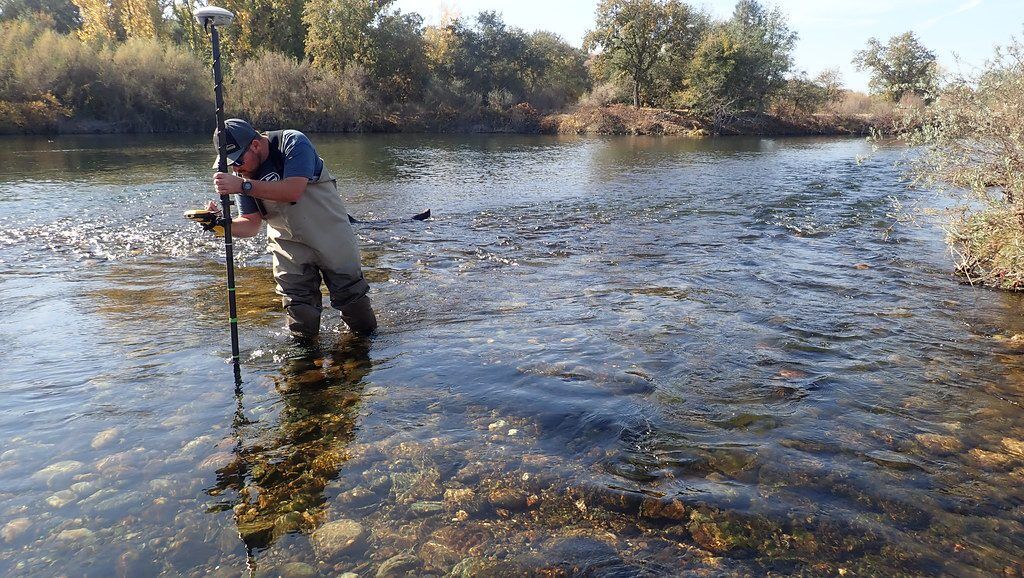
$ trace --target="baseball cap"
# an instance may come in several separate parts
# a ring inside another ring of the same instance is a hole
[[[227,159],[227,164],[230,165],[238,161],[258,134],[249,123],[244,120],[236,118],[232,118],[225,121],[225,135]],[[213,142],[215,150],[219,150],[219,129],[214,131]]]

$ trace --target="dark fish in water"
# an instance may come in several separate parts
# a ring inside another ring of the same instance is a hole
[[[431,218],[431,211],[432,210],[428,209],[424,211],[411,216],[409,220],[422,221],[427,220]],[[359,220],[352,216],[353,215],[348,215],[349,222],[353,224],[366,223],[379,223],[385,221],[367,221]],[[399,220],[405,220],[404,218]]]

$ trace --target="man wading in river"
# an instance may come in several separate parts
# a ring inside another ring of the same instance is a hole
[[[361,272],[359,248],[335,180],[307,137],[297,130],[282,130],[259,134],[245,120],[229,119],[225,122],[227,163],[236,174],[216,172],[214,182],[217,194],[238,194],[240,216],[232,220],[232,233],[239,237],[251,237],[257,234],[263,221],[267,222],[268,247],[273,256],[273,272],[288,318],[288,329],[297,336],[314,336],[319,333],[322,308],[321,279],[328,289],[331,305],[341,312],[342,318],[353,332],[366,335],[374,331],[377,323],[367,292],[369,288]],[[217,211],[216,203],[210,202],[209,210]],[[214,145],[217,149],[218,135],[215,130]]]

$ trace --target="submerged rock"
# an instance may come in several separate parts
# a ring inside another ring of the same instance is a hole
[[[936,455],[947,455],[957,453],[963,450],[963,445],[957,438],[948,435],[934,434],[917,434],[915,437],[916,441],[927,451]]]
[[[69,542],[87,542],[95,539],[95,533],[87,528],[79,528],[75,529],[63,530],[56,536],[57,540]]]
[[[305,522],[305,518],[302,513],[293,511],[283,514],[275,519],[273,526],[275,536],[279,536],[287,533],[291,533],[299,531]]]
[[[1024,440],[1008,438],[1003,438],[1001,442],[1003,447],[1007,450],[1007,452],[1019,458],[1024,458]]]
[[[343,519],[325,524],[312,533],[310,537],[314,551],[322,558],[332,557],[350,550],[359,545],[364,535],[364,529],[357,521],[347,519]]]
[[[32,526],[32,521],[28,518],[23,517],[12,520],[3,526],[2,530],[0,530],[0,537],[2,537],[5,542],[12,542],[15,540]]]
[[[546,548],[543,557],[547,559],[556,561],[554,565],[540,568],[540,575],[595,576],[634,576],[640,574],[639,569],[631,568],[623,561],[614,547],[602,540],[586,536],[574,536],[560,539]]]
[[[652,392],[655,388],[651,378],[642,372],[634,370],[623,371],[618,369],[606,370],[597,369],[568,362],[558,362],[519,366],[517,369],[520,373],[549,377],[553,377],[572,382],[579,381],[588,381],[609,393],[625,395],[632,394],[644,394]]]
[[[439,482],[440,474],[438,468],[427,468],[419,471],[392,473],[390,477],[392,491],[397,502],[407,504],[417,501],[438,499],[442,496],[443,490]]]
[[[390,558],[381,564],[376,574],[376,578],[391,578],[405,576],[415,575],[417,570],[421,567],[422,563],[420,559],[413,555],[409,554],[400,554]]]
[[[362,486],[358,486],[338,495],[335,501],[339,504],[353,508],[360,508],[380,501],[380,497],[374,492],[369,489]]]
[[[55,485],[62,480],[69,479],[76,473],[83,469],[85,465],[83,462],[72,460],[64,460],[50,465],[40,470],[31,476],[31,480],[45,482],[49,487]]]
[[[740,557],[752,555],[763,541],[778,532],[768,524],[756,519],[742,519],[725,512],[709,512],[693,511],[687,528],[696,543],[702,547],[716,554],[728,554],[733,557]]]
[[[476,512],[479,508],[476,492],[470,488],[450,488],[445,490],[443,498],[444,506],[449,510],[454,511],[463,510],[467,512]]]
[[[466,558],[454,566],[451,571],[447,574],[448,578],[471,578],[482,575],[495,563],[482,558]]]
[[[420,557],[427,566],[441,572],[446,572],[461,560],[462,556],[457,550],[450,546],[430,538],[420,548],[418,553]]]
[[[279,575],[283,578],[312,578],[318,575],[317,569],[309,564],[301,562],[290,562],[282,565],[279,570]]]
[[[528,496],[525,492],[516,488],[499,487],[490,491],[488,495],[488,502],[494,507],[513,511],[526,509]]]
[[[983,450],[979,448],[974,448],[968,452],[968,459],[976,466],[984,470],[997,471],[1009,469],[1012,463],[1016,460],[1012,457],[1004,454]]]
[[[217,452],[204,459],[199,465],[199,469],[204,470],[219,470],[231,464],[235,459],[235,455],[229,452]]]
[[[94,449],[101,449],[110,445],[118,440],[121,432],[116,428],[111,428],[98,433],[93,439],[90,446]]]
[[[77,500],[77,496],[72,490],[64,490],[54,494],[47,498],[46,502],[52,507],[58,509],[63,507]]]
[[[678,521],[686,520],[687,514],[687,510],[683,502],[677,499],[665,499],[649,498],[642,501],[640,512],[641,517],[653,519],[666,519]]]

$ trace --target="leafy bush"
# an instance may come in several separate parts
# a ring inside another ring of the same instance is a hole
[[[427,88],[424,100],[424,104],[427,111],[432,111],[434,121],[439,123],[458,122],[462,123],[478,121],[481,117],[484,99],[481,93],[471,90],[462,80],[455,80],[450,83],[432,82]]]
[[[804,72],[787,79],[786,84],[773,100],[771,108],[775,114],[785,117],[797,117],[810,115],[823,112],[832,112],[837,101],[842,98],[838,71],[826,71],[811,80]]]
[[[585,107],[601,107],[611,104],[627,102],[631,98],[629,87],[625,85],[622,81],[616,79],[598,84],[589,92],[582,95],[579,100],[579,105]]]
[[[0,134],[30,133],[41,129],[51,132],[57,130],[59,123],[71,114],[65,107],[61,106],[53,96],[47,94],[36,100],[15,102],[0,100]]]
[[[947,185],[960,198],[961,204],[950,225],[949,241],[953,250],[961,259],[957,269],[970,282],[1010,289],[1024,289],[1024,130],[1024,99],[1024,45],[1016,41],[998,52],[977,77],[954,79],[940,94],[930,108],[910,107],[905,109],[906,136],[914,143],[925,145],[927,151],[914,166],[918,179],[933,185]]]

